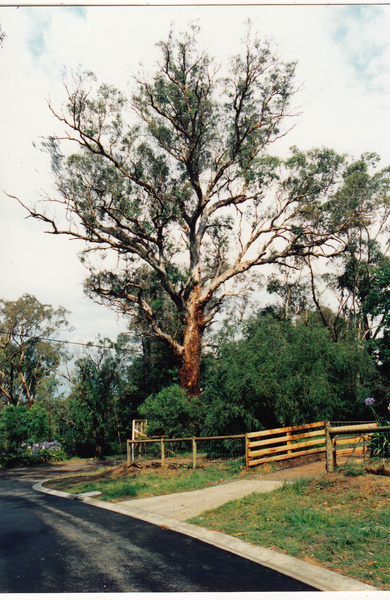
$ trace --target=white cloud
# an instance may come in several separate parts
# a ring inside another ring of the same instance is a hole
[[[353,6],[345,7],[340,10],[342,17],[341,22],[334,27],[334,40],[344,54],[346,59],[353,69],[353,75],[364,84],[367,90],[388,93],[390,85],[389,68],[390,49],[389,44],[389,26],[388,15],[378,6],[364,6]]]
[[[295,128],[279,145],[280,152],[294,144],[307,148],[324,145],[357,156],[364,151],[376,151],[382,155],[384,164],[390,164],[388,98],[390,79],[389,6],[240,6],[212,6],[42,7],[0,8],[0,23],[7,36],[0,54],[0,131],[0,266],[2,277],[1,298],[15,299],[25,292],[33,293],[43,302],[64,306],[72,310],[72,322],[76,328],[73,338],[90,340],[98,333],[112,337],[125,328],[125,322],[117,323],[115,314],[85,298],[82,289],[85,272],[77,257],[77,243],[44,234],[43,225],[25,217],[24,210],[1,191],[5,190],[30,203],[38,200],[41,190],[49,191],[52,184],[49,159],[31,144],[41,136],[50,135],[59,125],[49,112],[46,101],[49,96],[55,105],[60,105],[64,97],[62,84],[63,68],[75,69],[80,65],[95,72],[99,79],[128,90],[132,72],[137,71],[140,60],[148,67],[156,55],[155,43],[166,37],[173,20],[177,29],[184,29],[191,20],[199,20],[204,42],[221,61],[236,51],[245,30],[245,20],[250,17],[258,31],[273,38],[279,46],[279,53],[284,60],[298,60],[297,79],[301,86],[294,102],[303,110]]]

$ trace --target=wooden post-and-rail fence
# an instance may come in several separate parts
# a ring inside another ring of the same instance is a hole
[[[245,439],[244,450],[245,465],[247,469],[271,462],[287,460],[310,455],[324,454],[326,458],[326,470],[332,473],[337,466],[337,456],[349,456],[366,455],[370,433],[382,431],[390,431],[390,427],[378,427],[376,423],[370,423],[351,426],[332,427],[330,422],[322,421],[303,425],[273,429],[239,435],[225,436],[181,438],[135,439],[127,440],[127,463],[129,467],[134,457],[133,449],[134,445],[149,444],[160,444],[161,465],[166,466],[166,443],[191,442],[192,448],[192,469],[196,468],[198,454],[197,441],[237,439]]]
[[[287,427],[249,433],[247,435],[247,440],[246,467],[248,468],[269,462],[280,461],[317,453],[325,453],[325,421],[298,426]]]
[[[375,432],[390,432],[390,426],[378,426],[377,423],[373,423],[350,426],[331,427],[329,422],[327,422],[326,431],[326,468],[328,472],[333,472],[337,466],[337,456],[351,455],[351,448],[345,448],[345,444],[353,445],[354,448],[363,448],[363,453],[365,454],[370,435]]]
[[[166,462],[165,457],[166,444],[170,443],[187,442],[191,442],[192,448],[192,468],[196,469],[198,455],[197,446],[197,442],[202,441],[227,440],[230,439],[245,439],[247,434],[239,434],[239,435],[204,437],[174,438],[165,438],[137,439],[127,440],[127,466],[130,466],[131,462],[134,461],[134,454],[133,449],[136,444],[160,444],[160,454],[161,466],[164,467]]]

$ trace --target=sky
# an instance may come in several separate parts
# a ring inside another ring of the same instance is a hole
[[[210,53],[221,63],[238,49],[249,17],[259,35],[272,38],[282,60],[298,60],[296,81],[299,87],[294,99],[299,115],[295,120],[295,127],[279,144],[278,151],[283,155],[293,144],[303,149],[326,146],[355,157],[364,152],[377,152],[382,158],[381,166],[390,165],[390,110],[390,5],[319,5],[119,6],[0,6],[0,25],[6,36],[0,54],[0,299],[14,301],[25,293],[35,295],[41,303],[68,308],[73,331],[63,334],[61,338],[76,342],[94,341],[98,334],[113,339],[127,328],[127,321],[109,309],[98,305],[84,295],[83,282],[88,273],[77,257],[82,248],[80,242],[45,233],[45,225],[26,216],[26,212],[10,195],[19,197],[26,204],[33,205],[52,190],[53,182],[49,156],[38,149],[42,138],[62,130],[49,111],[47,100],[59,108],[64,101],[64,73],[81,67],[93,71],[99,81],[115,85],[127,93],[131,88],[131,76],[138,71],[141,60],[149,69],[157,55],[156,42],[167,37],[172,24],[180,31],[185,30],[190,22],[197,21],[201,28],[201,38]]]

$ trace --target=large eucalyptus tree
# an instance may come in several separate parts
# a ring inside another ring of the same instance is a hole
[[[280,61],[268,43],[247,36],[241,53],[221,68],[199,46],[196,26],[181,34],[171,33],[166,41],[159,44],[160,58],[152,75],[135,77],[133,94],[128,97],[109,85],[98,85],[93,74],[85,74],[66,85],[67,101],[62,111],[50,106],[53,113],[64,125],[64,136],[50,139],[58,195],[46,198],[48,209],[28,208],[31,215],[49,224],[51,233],[68,235],[86,242],[86,252],[105,251],[107,264],[98,269],[91,264],[86,290],[91,297],[147,325],[151,333],[169,346],[178,358],[181,386],[194,396],[200,392],[199,365],[203,334],[222,304],[225,295],[237,291],[232,282],[264,265],[286,263],[291,257],[322,256],[341,251],[349,213],[338,219],[331,216],[331,195],[341,175],[344,159],[331,150],[323,149],[301,152],[294,148],[289,158],[282,160],[269,155],[268,148],[288,131],[294,87],[295,64]],[[79,150],[64,157],[62,140],[77,142]],[[56,204],[66,210],[55,215],[53,210]]]

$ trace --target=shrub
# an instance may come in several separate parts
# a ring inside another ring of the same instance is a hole
[[[390,457],[390,431],[388,432],[378,432],[371,435],[369,443],[370,454],[372,458],[383,458]]]
[[[371,457],[376,458],[384,458],[390,456],[390,431],[383,431],[385,432],[378,431],[380,432],[373,433],[370,437],[369,446]],[[370,407],[373,413],[378,426],[390,426],[390,423],[381,416],[377,414],[376,410],[373,408],[376,402],[374,398],[370,397],[365,399],[365,405]]]
[[[176,384],[162,390],[157,394],[148,397],[138,410],[141,416],[148,420],[148,426],[147,433],[148,437],[162,436],[173,438],[189,437],[196,434],[196,408],[193,403],[179,385]]]
[[[51,461],[60,461],[65,460],[67,456],[60,443],[56,440],[52,442],[43,441],[45,442],[29,444],[23,443],[16,450],[12,449],[8,451],[2,451],[0,454],[0,467],[4,468],[9,467],[30,466],[45,463]]]

